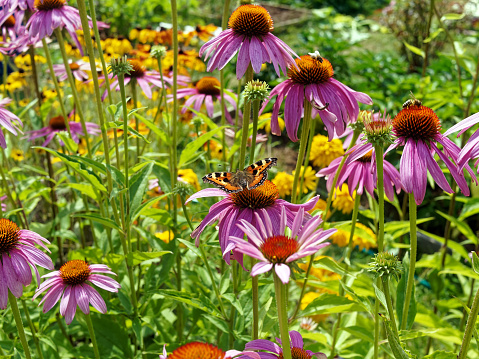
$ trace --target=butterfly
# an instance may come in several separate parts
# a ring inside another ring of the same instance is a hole
[[[269,168],[277,164],[277,158],[266,158],[248,166],[242,171],[238,170],[234,173],[230,172],[214,172],[206,175],[202,178],[205,183],[211,183],[228,193],[236,193],[241,191],[246,188],[250,190],[262,185],[267,178]]]

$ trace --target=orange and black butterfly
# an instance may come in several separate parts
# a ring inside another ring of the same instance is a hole
[[[248,166],[242,171],[238,170],[234,173],[228,172],[216,172],[205,175],[202,179],[206,183],[211,183],[228,193],[234,193],[239,192],[246,188],[250,190],[262,185],[267,178],[269,168],[277,164],[277,158],[266,158]]]

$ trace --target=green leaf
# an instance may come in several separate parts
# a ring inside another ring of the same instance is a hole
[[[315,299],[307,306],[303,312],[303,316],[308,316],[320,314],[345,313],[348,312],[366,311],[365,310],[364,306],[360,304],[345,297],[339,297],[335,294],[323,293],[319,297]]]
[[[479,258],[476,253],[476,252],[473,251],[472,254],[472,267],[475,273],[478,274],[479,274]]]
[[[458,253],[464,258],[468,260],[469,260],[468,252],[467,252],[463,246],[456,242],[451,240],[447,241],[447,245],[453,252],[457,252]],[[428,236],[434,239],[443,244],[445,242],[444,238],[428,232],[421,230],[418,229],[418,232]]]
[[[375,283],[373,283],[373,285],[376,296],[381,303],[386,310],[387,308],[387,304],[385,294],[379,289]]]
[[[172,299],[175,301],[181,302],[210,314],[216,317],[223,319],[220,314],[216,307],[210,303],[206,301],[200,301],[192,294],[184,292],[180,292],[173,290],[161,290],[155,289],[153,293],[159,295]]]
[[[146,142],[147,144],[151,143],[146,137],[141,134],[136,130],[130,126],[128,126],[128,132],[133,135],[140,138]]]
[[[85,214],[81,213],[83,214],[74,214],[73,217],[76,217],[88,219],[97,222],[115,230],[119,231],[119,233],[123,233],[122,229],[112,220],[107,218],[102,217],[98,215],[92,214]]]
[[[355,278],[355,276],[351,273],[345,270],[335,261],[330,257],[323,257],[319,259],[314,261],[314,266],[319,268],[326,269],[339,274],[342,276],[346,275]]]
[[[93,187],[91,185],[80,183],[67,183],[67,186],[77,190],[83,194],[84,194],[96,201],[98,201],[98,197],[96,192],[94,190],[93,192]]]
[[[403,267],[404,271],[399,282],[398,281],[397,292],[396,311],[399,320],[398,327],[401,328],[402,318],[407,285],[407,281],[409,270],[409,258],[407,253],[403,260]],[[409,329],[411,328],[415,318],[417,311],[415,296],[415,287],[413,284],[412,290],[408,313],[406,328]]]
[[[78,150],[78,144],[70,137],[68,133],[64,131],[61,131],[57,133],[57,135],[63,142],[68,150],[72,153],[76,153]]]
[[[190,161],[196,154],[196,150],[197,151],[209,140],[216,134],[221,131],[225,128],[231,126],[222,126],[224,127],[219,127],[204,134],[199,137],[195,140],[187,144],[181,154],[178,166],[180,168]]]
[[[409,357],[406,353],[402,347],[398,337],[395,334],[392,330],[390,321],[388,320],[383,316],[380,316],[383,318],[384,324],[386,331],[389,344],[395,358],[398,359],[409,359]]]
[[[417,55],[421,56],[423,59],[425,56],[425,55],[424,51],[414,46],[409,44],[405,41],[403,41],[403,44],[412,52]]]
[[[427,38],[422,42],[427,43],[428,43],[437,37],[440,33],[444,31],[442,28],[440,28],[435,31]]]
[[[450,21],[460,20],[464,18],[465,17],[465,13],[460,14],[454,13],[447,13],[449,14],[444,14],[441,18],[441,20],[452,20]]]
[[[140,206],[143,199],[144,194],[147,188],[148,182],[148,178],[151,173],[154,163],[150,162],[139,171],[132,176],[130,180],[129,192],[130,210],[130,216],[136,212]]]
[[[135,212],[131,214],[131,220],[132,222],[136,220],[139,216],[144,214],[153,204],[167,197],[171,194],[169,193],[160,196],[152,198],[147,201],[143,203],[137,208]],[[156,210],[155,216],[156,215],[162,214],[161,215],[166,217],[167,214],[169,218],[169,212],[165,210],[159,210],[159,208],[157,212]],[[167,225],[164,221],[160,221],[163,225]]]
[[[34,146],[31,148],[40,148],[54,155],[55,156],[60,158],[63,162],[69,166],[76,172],[84,179],[92,185],[99,190],[103,192],[107,192],[105,187],[99,177],[90,170],[85,167],[84,164],[77,160],[75,157],[67,155],[61,153],[45,147],[40,147]]]
[[[462,209],[460,215],[458,219],[461,221],[471,216],[479,213],[479,198],[467,198],[467,200]]]
[[[372,331],[370,330],[361,326],[350,326],[341,329],[353,335],[354,336],[372,343],[374,342],[374,336]]]
[[[436,351],[431,354],[424,357],[422,358],[425,359],[457,359],[457,354],[456,354],[452,352],[441,351]]]
[[[170,138],[167,134],[156,125],[155,124],[144,117],[138,114],[134,115],[141,121],[152,131],[156,134],[165,145],[169,145],[171,143]]]
[[[158,259],[164,255],[166,254],[170,254],[173,252],[167,251],[145,252],[133,251],[135,252],[130,252],[127,257],[127,261],[130,266],[135,266],[144,262],[148,260]]]
[[[109,319],[105,316],[93,316],[92,317],[93,324],[100,349],[100,356],[105,358],[111,356],[112,352],[112,347],[116,347],[123,353],[125,357],[132,358],[133,356],[131,350],[129,337],[125,327],[112,320]]]
[[[440,211],[436,211],[436,212],[449,221],[468,239],[472,241],[473,243],[477,245],[477,237],[476,235],[465,221],[461,221],[454,217]]]

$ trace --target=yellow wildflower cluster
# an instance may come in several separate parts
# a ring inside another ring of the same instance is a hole
[[[272,182],[277,186],[280,197],[285,197],[291,195],[292,191],[293,184],[295,171],[293,171],[291,175],[285,172],[278,172]],[[307,168],[301,167],[300,178],[298,184],[298,194],[299,192],[299,186],[302,178],[304,178],[303,183],[303,192],[306,193],[310,190],[315,190],[317,182],[316,172],[312,168],[311,166],[305,167]]]
[[[17,67],[22,70],[26,71],[30,71],[31,69],[31,58],[29,54],[22,54],[24,55],[19,55],[15,57],[14,62]],[[45,57],[39,55],[35,55],[34,58],[37,65],[41,63],[41,64],[45,64],[46,62],[46,58],[43,58]]]
[[[326,167],[335,159],[343,155],[344,155],[344,151],[342,142],[338,139],[333,139],[332,141],[328,141],[328,137],[319,134],[313,137],[309,159],[315,167]]]
[[[12,72],[7,76],[6,83],[1,85],[0,87],[1,91],[5,91],[6,90],[10,92],[13,92],[22,88],[27,85],[24,74],[19,72]]]
[[[267,121],[261,125],[258,126],[258,129],[265,129],[263,130],[267,133],[271,133],[271,121],[272,113],[266,113],[259,116],[259,122],[261,122],[261,120],[269,119],[269,121]],[[279,117],[278,118],[278,123],[281,131],[283,131],[285,127],[285,123],[283,119]]]
[[[344,214],[349,214],[353,211],[354,207],[354,201],[356,197],[356,190],[351,196],[348,186],[344,183],[340,188],[332,192],[333,199],[332,204],[333,208],[339,210]]]
[[[356,223],[355,233],[353,237],[353,247],[359,247],[359,250],[368,249],[377,247],[377,238],[374,232],[370,228],[366,226],[361,223]],[[350,234],[342,229],[338,229],[331,237],[332,242],[340,247],[344,247],[348,245],[349,241]]]
[[[161,240],[166,243],[168,243],[172,240],[174,239],[174,234],[172,230],[168,230],[168,231],[159,232],[155,233],[155,237]]]
[[[178,172],[178,178],[194,187],[198,192],[201,188],[198,178],[195,172],[191,169],[179,169]]]

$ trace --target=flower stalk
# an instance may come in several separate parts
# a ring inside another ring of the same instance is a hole
[[[25,356],[27,359],[31,359],[32,358],[26,337],[24,329],[19,310],[16,298],[8,289],[8,295],[9,303],[12,309],[12,311],[17,328],[21,343],[24,350]]]
[[[479,311],[479,288],[474,298],[470,312],[467,321],[466,328],[464,334],[462,343],[458,357],[458,359],[467,359],[467,353],[470,342],[472,338],[473,332],[474,334],[475,325]]]
[[[96,359],[100,359],[100,356],[96,338],[93,325],[91,318],[89,314],[85,314],[85,319],[88,329],[90,336],[90,337],[94,351],[95,357]]]
[[[244,168],[245,164],[246,150],[247,144],[247,140],[249,136],[249,125],[251,113],[251,105],[252,105],[251,101],[247,101],[245,98],[244,112],[243,113],[242,134],[240,150],[238,168],[240,169]],[[245,73],[245,78],[246,84],[253,80],[253,69],[250,63]],[[223,148],[223,152],[227,149]]]
[[[273,273],[276,298],[278,315],[279,327],[284,359],[292,359],[292,357],[288,327],[287,304],[287,285],[283,284],[280,279],[276,273]]]

